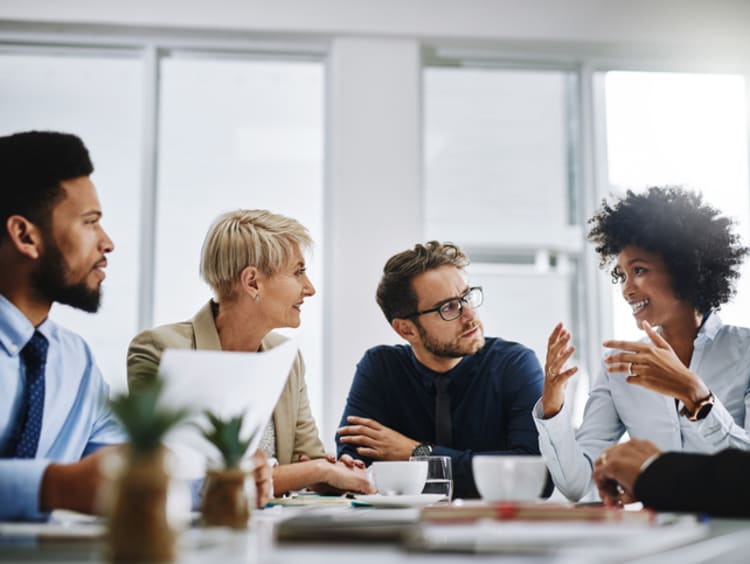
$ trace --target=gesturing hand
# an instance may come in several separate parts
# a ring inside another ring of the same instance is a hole
[[[337,429],[341,442],[354,445],[358,445],[356,449],[359,455],[378,460],[408,460],[413,450],[419,443],[372,419],[355,416],[347,416],[347,422],[351,424]]]
[[[545,368],[545,379],[542,397],[542,405],[545,419],[554,416],[561,410],[565,397],[565,390],[569,379],[578,371],[578,367],[564,368],[576,348],[569,346],[571,335],[560,322],[555,327],[548,340]]]
[[[604,359],[609,373],[628,373],[627,383],[639,385],[665,395],[679,399],[692,411],[695,405],[711,393],[698,375],[689,370],[682,362],[667,341],[652,328],[647,322],[643,321],[642,326],[653,343],[647,343],[609,340],[603,343],[604,347],[622,350]]]

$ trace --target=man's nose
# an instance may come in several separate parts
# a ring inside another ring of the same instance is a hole
[[[461,314],[462,319],[469,321],[473,320],[476,316],[476,312],[474,308],[466,302],[462,302],[462,316]]]
[[[104,229],[102,229],[102,239],[100,243],[100,247],[103,253],[111,253],[114,249],[114,244],[112,240]]]

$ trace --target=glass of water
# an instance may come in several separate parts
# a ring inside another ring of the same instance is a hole
[[[409,459],[415,461],[428,461],[428,474],[422,494],[433,494],[437,493],[445,495],[449,501],[452,497],[453,485],[451,459],[449,456],[416,456]]]

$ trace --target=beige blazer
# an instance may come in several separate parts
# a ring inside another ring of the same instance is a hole
[[[162,352],[167,348],[211,350],[222,350],[215,324],[210,300],[190,321],[161,326],[138,334],[130,343],[127,358],[128,385],[131,390],[141,383],[153,378],[157,372]],[[325,453],[309,403],[304,376],[304,364],[301,354],[298,352],[279,400],[273,412],[276,438],[276,457],[280,464],[290,464],[304,454],[312,458],[322,458]],[[283,342],[286,338],[272,331],[262,341],[261,350],[267,350]]]

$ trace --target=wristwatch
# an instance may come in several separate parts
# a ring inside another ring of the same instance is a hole
[[[684,405],[680,411],[680,415],[687,417],[688,420],[693,421],[698,421],[706,418],[714,406],[715,400],[713,393],[711,391],[705,399],[699,401],[692,413]]]
[[[421,443],[416,446],[413,450],[411,454],[412,457],[425,456],[431,456],[433,448],[433,446],[429,444],[425,443]]]

